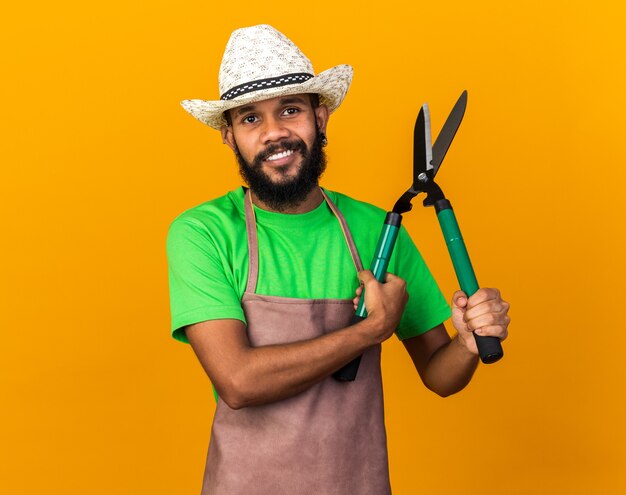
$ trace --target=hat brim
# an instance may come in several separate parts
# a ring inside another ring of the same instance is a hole
[[[319,94],[321,104],[325,104],[328,108],[330,113],[334,112],[340,105],[345,97],[353,76],[353,70],[351,66],[345,64],[336,66],[321,73],[305,82],[278,87],[264,89],[242,95],[231,100],[224,100],[210,101],[197,99],[185,100],[181,102],[181,106],[195,118],[213,128],[218,130],[223,126],[227,125],[223,115],[225,111],[247,104],[286,95],[305,93],[312,93]]]

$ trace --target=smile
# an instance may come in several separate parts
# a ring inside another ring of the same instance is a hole
[[[275,161],[289,156],[295,152],[292,150],[285,150],[285,151],[278,153],[272,155],[267,158],[267,161]]]

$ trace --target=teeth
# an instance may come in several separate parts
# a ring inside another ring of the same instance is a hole
[[[294,152],[291,150],[287,150],[282,152],[269,156],[266,160],[273,161],[289,156]]]

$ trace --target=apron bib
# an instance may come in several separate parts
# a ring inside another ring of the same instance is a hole
[[[201,495],[383,495],[390,494],[380,363],[381,345],[375,345],[363,354],[357,378],[354,382],[339,382],[330,376],[296,396],[269,404],[233,410],[219,399],[214,418]],[[349,325],[353,310],[352,300],[290,298],[256,294],[259,256],[255,217],[249,189],[244,200],[248,240],[249,268],[247,288],[241,301],[247,321],[247,334],[252,346],[290,343],[314,338]],[[322,189],[325,200],[340,223],[356,269],[362,271],[362,265],[344,217]]]

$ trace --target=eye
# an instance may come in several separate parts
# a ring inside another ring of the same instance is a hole
[[[300,112],[300,109],[295,107],[288,107],[290,108],[286,108],[283,112],[284,115],[294,115]]]
[[[255,115],[251,114],[249,114],[242,118],[242,123],[251,124],[256,122],[257,118]]]

